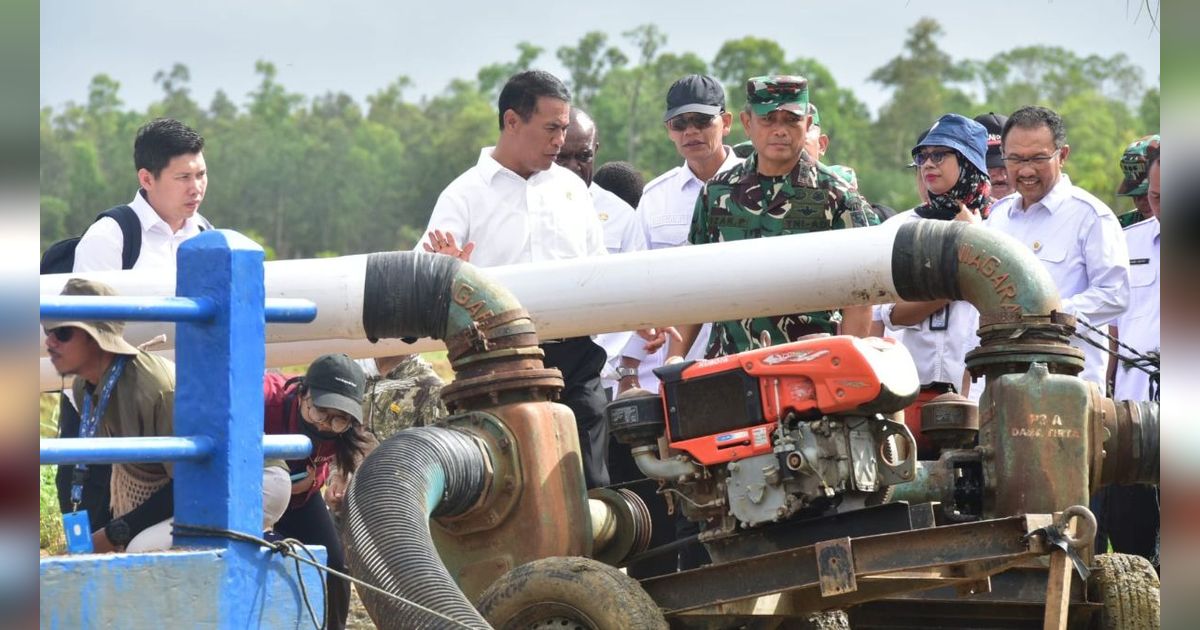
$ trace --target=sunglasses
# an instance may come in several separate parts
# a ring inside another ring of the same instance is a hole
[[[566,162],[573,161],[583,164],[591,163],[595,157],[595,155],[593,151],[585,149],[576,153],[566,153],[560,152],[555,160],[561,165]]]
[[[948,156],[952,155],[956,152],[952,150],[933,150],[931,151],[919,152],[914,157],[915,164],[919,166],[924,164],[926,161],[930,161],[935,165],[940,165]]]
[[[706,129],[714,124],[717,116],[713,116],[698,114],[685,114],[671,118],[668,122],[668,126],[673,130],[678,132],[685,131],[689,126],[701,130]]]
[[[47,337],[52,336],[60,343],[67,343],[73,338],[76,328],[68,326],[59,327],[45,331]]]

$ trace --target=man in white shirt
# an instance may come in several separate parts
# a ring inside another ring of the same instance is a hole
[[[499,95],[499,138],[495,146],[482,149],[477,164],[459,176],[442,191],[430,218],[424,250],[460,257],[482,267],[606,255],[602,228],[584,181],[554,162],[563,146],[569,121],[569,93],[560,80],[545,71],[531,70],[511,76]],[[573,410],[578,427],[587,487],[608,486],[606,461],[608,437],[603,411],[606,401],[599,381],[606,353],[587,336],[568,339],[543,341],[546,366],[562,370],[565,386],[560,400]]]
[[[177,248],[183,241],[212,226],[198,212],[207,187],[207,169],[203,154],[204,138],[176,119],[160,118],[147,123],[139,129],[134,144],[134,159],[139,189],[129,205],[137,215],[141,228],[141,246],[132,269],[152,268],[175,272]],[[122,258],[125,239],[120,226],[112,217],[105,217],[95,222],[84,234],[76,246],[73,272],[112,270],[122,269]]]
[[[743,162],[724,141],[731,129],[733,115],[725,110],[725,95],[723,86],[714,78],[703,75],[688,75],[675,82],[668,91],[664,124],[667,133],[685,162],[657,177],[647,184],[637,207],[637,214],[649,250],[686,245],[697,198],[704,183],[718,173]],[[658,388],[658,380],[652,370],[662,365],[666,358],[667,347],[648,354],[641,340],[635,337],[622,353],[618,368],[620,378],[618,392],[638,386],[655,392]],[[703,358],[710,325],[705,324],[686,357],[690,360]]]
[[[1157,142],[1149,155],[1147,202],[1151,217],[1124,228],[1130,259],[1130,308],[1116,320],[1117,335],[1122,343],[1144,355],[1160,352],[1160,172]],[[1158,567],[1159,500],[1157,487],[1146,485],[1104,486],[1093,499],[1092,506],[1098,520],[1097,551],[1103,553],[1110,542],[1114,552],[1142,555]],[[1152,380],[1149,373],[1124,363],[1116,366],[1114,398],[1118,400],[1148,401],[1158,399],[1158,379]],[[1120,354],[1128,355],[1130,351],[1121,349]],[[1147,367],[1157,372],[1158,365]]]
[[[1008,234],[1025,244],[1043,264],[1057,285],[1062,302],[1062,310],[1097,328],[1110,323],[1125,311],[1129,302],[1129,255],[1118,221],[1108,206],[1086,191],[1074,185],[1062,170],[1070,152],[1062,119],[1058,114],[1044,107],[1026,106],[1011,114],[1002,131],[1002,143],[1009,181],[1017,193],[994,203],[985,225]],[[1071,343],[1085,354],[1085,367],[1080,377],[1095,383],[1104,392],[1107,352],[1076,337]],[[1088,335],[1103,348],[1107,343],[1080,325],[1077,332]]]
[[[578,175],[588,187],[597,216],[603,227],[605,246],[609,254],[646,250],[647,246],[633,207],[611,192],[603,188],[593,181],[594,161],[600,145],[598,130],[594,122],[585,111],[573,107],[570,112],[570,122],[566,133],[565,142],[555,162]],[[631,331],[602,334],[595,337],[594,341],[605,350],[607,359],[602,375],[602,385],[606,391],[615,386],[616,379],[615,362],[621,351],[634,335]]]

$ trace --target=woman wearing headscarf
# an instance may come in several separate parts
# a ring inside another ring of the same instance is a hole
[[[925,302],[900,302],[880,307],[879,312],[888,335],[897,338],[913,356],[922,385],[918,400],[905,411],[905,423],[917,438],[918,454],[921,459],[937,459],[932,443],[920,436],[920,409],[925,403],[944,393],[957,392],[978,400],[979,388],[973,388],[965,368],[965,354],[977,345],[978,311],[965,301],[934,300]],[[920,179],[928,194],[928,200],[909,211],[896,215],[887,223],[913,221],[922,219],[979,223],[991,202],[990,183],[986,166],[987,130],[978,122],[956,114],[945,114],[936,122],[911,150]]]
[[[264,380],[264,434],[305,434],[313,443],[311,454],[306,458],[287,461],[292,481],[292,495],[287,510],[275,524],[274,532],[281,537],[295,539],[307,545],[324,545],[327,551],[327,564],[331,569],[346,572],[345,554],[332,518],[320,491],[329,476],[331,464],[335,463],[339,469],[352,473],[364,455],[368,444],[362,425],[362,407],[365,385],[365,372],[346,354],[327,354],[316,359],[309,367],[304,377],[287,378],[277,373],[266,373]],[[346,580],[331,575],[326,578],[326,628],[338,630],[344,628],[348,614],[351,588]]]

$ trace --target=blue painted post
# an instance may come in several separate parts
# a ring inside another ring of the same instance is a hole
[[[262,535],[263,410],[264,406],[262,379],[265,362],[265,339],[263,249],[247,238],[229,230],[210,230],[183,243],[178,254],[176,295],[206,299],[215,304],[215,316],[206,323],[177,323],[176,360],[189,378],[178,380],[175,398],[176,435],[207,435],[214,441],[213,456],[201,462],[181,462],[175,465],[175,522]],[[257,587],[254,576],[260,550],[253,545],[216,537],[178,537],[176,546],[206,546],[225,549],[226,578],[217,603],[222,627],[236,627],[248,621]]]

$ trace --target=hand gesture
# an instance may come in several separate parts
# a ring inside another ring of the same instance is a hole
[[[672,338],[679,342],[683,341],[682,335],[672,326],[660,328],[652,327],[635,331],[639,337],[646,341],[645,348],[646,353],[655,352],[665,344]]]
[[[428,233],[428,242],[424,243],[423,247],[426,252],[443,254],[459,258],[465,262],[469,260],[471,254],[475,246],[474,242],[468,242],[460,250],[452,233],[438,230],[434,230]]]

